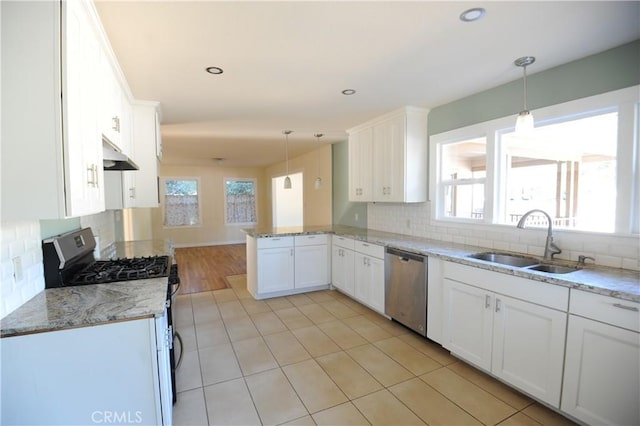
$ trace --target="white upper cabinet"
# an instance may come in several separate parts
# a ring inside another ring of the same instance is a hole
[[[98,213],[105,210],[105,174],[103,170],[103,135],[126,154],[131,154],[132,112],[128,87],[120,72],[92,1],[88,0],[68,0],[60,2],[8,2],[2,4],[1,24],[2,52],[2,131],[1,178],[3,182],[1,217],[5,220],[57,219]],[[153,148],[149,154],[156,162],[157,140],[153,139]],[[151,196],[157,201],[157,179]],[[151,123],[155,133],[157,126],[155,115]],[[145,161],[140,156],[136,162]]]
[[[370,121],[349,130],[349,201],[394,202],[424,202],[427,198],[427,120],[428,110],[410,107],[406,107]]]
[[[104,210],[102,144],[97,122],[98,76],[100,40],[90,2],[78,1],[60,2],[7,2],[2,5],[3,68],[2,73],[2,216],[3,220],[54,219],[97,213]]]
[[[133,158],[140,170],[126,171],[106,171],[105,178],[107,183],[105,188],[107,209],[137,208],[151,208],[159,206],[158,170],[158,162],[156,151],[160,136],[157,124],[157,112],[160,105],[156,102],[137,101],[132,104],[131,143],[128,155]]]
[[[349,135],[349,201],[361,201],[365,202],[372,200],[372,180],[373,136],[373,128],[364,128]]]

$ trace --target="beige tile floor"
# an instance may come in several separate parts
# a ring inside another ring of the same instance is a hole
[[[229,278],[233,288],[178,296],[175,308],[175,325],[184,340],[184,358],[177,375],[178,401],[174,407],[174,424],[179,425],[315,425],[477,425],[481,424],[522,425],[568,425],[572,422],[453,357],[438,345],[383,317],[336,291],[324,291],[260,301],[254,300],[247,291],[244,275]]]

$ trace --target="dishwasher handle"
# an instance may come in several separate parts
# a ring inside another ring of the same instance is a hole
[[[401,261],[415,261],[423,263],[425,262],[426,257],[421,255],[389,247],[385,250],[388,255],[392,255],[399,256]]]

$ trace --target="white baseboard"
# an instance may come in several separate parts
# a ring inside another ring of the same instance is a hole
[[[222,245],[239,244],[243,244],[247,241],[244,239],[240,240],[224,241],[193,243],[175,243],[172,245],[176,248],[190,248],[194,247],[215,246]]]

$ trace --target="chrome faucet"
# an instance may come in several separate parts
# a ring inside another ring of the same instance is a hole
[[[524,229],[526,220],[532,213],[538,212],[543,214],[547,218],[548,224],[548,229],[546,241],[545,245],[544,258],[546,260],[553,260],[553,257],[557,254],[559,254],[563,251],[553,242],[552,227],[552,220],[549,214],[542,210],[538,209],[534,209],[525,213],[519,221],[516,228]]]

